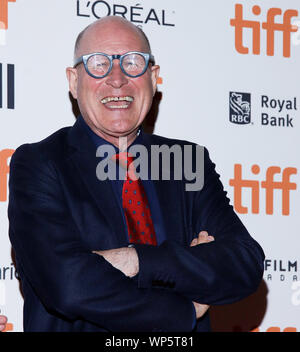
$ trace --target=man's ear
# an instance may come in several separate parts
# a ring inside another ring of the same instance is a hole
[[[151,75],[153,90],[153,96],[155,95],[156,91],[158,76],[159,78],[160,66],[158,65],[153,65],[151,68]]]
[[[69,89],[74,99],[77,99],[77,88],[78,78],[78,74],[76,69],[71,67],[67,67],[66,70],[66,74],[69,84]]]

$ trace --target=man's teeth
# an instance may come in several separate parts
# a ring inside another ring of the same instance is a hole
[[[101,102],[101,103],[106,104],[112,101],[116,101],[115,102],[119,101],[123,101],[132,102],[134,100],[133,97],[127,96],[123,97],[107,97],[102,99]]]
[[[111,109],[124,109],[128,108],[128,105],[124,105],[114,106],[112,105],[108,107]]]

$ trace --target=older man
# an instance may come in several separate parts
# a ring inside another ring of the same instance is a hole
[[[87,27],[79,36],[76,43],[74,67],[67,69],[70,91],[78,103],[81,114],[72,128],[63,128],[39,143],[23,145],[16,150],[11,163],[9,213],[11,242],[16,253],[18,271],[21,279],[24,298],[24,331],[209,331],[208,305],[230,303],[241,299],[255,291],[262,277],[264,255],[259,245],[253,240],[232,209],[206,150],[204,154],[204,187],[200,190],[186,191],[186,179],[146,180],[132,177],[131,156],[125,153],[126,147],[143,146],[149,151],[153,145],[171,147],[178,144],[183,149],[187,144],[193,152],[191,159],[195,166],[196,146],[191,143],[145,134],[140,127],[151,106],[160,67],[155,64],[148,41],[143,32],[125,19],[118,17],[106,17]],[[108,145],[115,150],[114,160],[109,160],[125,176],[114,180],[101,178],[96,172],[100,159],[99,149]]]

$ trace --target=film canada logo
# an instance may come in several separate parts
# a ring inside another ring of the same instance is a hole
[[[298,261],[289,259],[279,259],[267,258],[264,262],[264,279],[267,281],[278,281],[283,282],[287,281],[298,282]]]
[[[16,0],[0,0],[0,45],[6,45],[6,32],[8,29],[8,18],[9,8],[8,3],[11,2],[16,2]]]
[[[234,92],[230,92],[229,97],[229,121],[235,124],[243,125],[251,123],[251,94],[249,93]]]
[[[292,18],[298,16],[298,11],[294,9],[288,9],[284,11],[280,8],[271,8],[267,10],[266,14],[263,14],[260,6],[256,5],[252,6],[252,17],[255,19],[244,19],[250,17],[247,12],[248,8],[245,12],[242,4],[235,4],[235,17],[230,19],[230,25],[234,27],[235,35],[235,48],[238,53],[243,54],[249,54],[249,48],[245,43],[245,30],[247,29],[251,31],[252,37],[252,53],[255,55],[261,55],[262,30],[266,31],[266,41],[265,50],[267,56],[274,56],[275,48],[280,47],[277,44],[277,39],[276,32],[282,32],[282,53],[283,57],[288,58],[291,56],[291,50],[292,34],[295,34],[298,30],[298,26],[293,25],[291,22]],[[247,13],[244,18],[244,12]]]
[[[112,3],[111,1],[97,0],[92,1],[84,0],[77,0],[76,12],[77,16],[82,17],[91,17],[95,19],[99,19],[103,17],[112,15],[117,16],[121,16],[140,27],[141,27],[145,24],[153,24],[166,27],[175,27],[173,20],[174,11],[168,11],[164,9],[160,9],[144,7],[141,3],[136,3],[136,2],[131,5],[119,3]]]
[[[234,208],[238,214],[249,214],[249,207],[252,214],[257,214],[261,213],[261,203],[262,193],[264,193],[265,199],[265,213],[268,215],[274,215],[274,203],[276,198],[277,212],[281,206],[281,214],[285,216],[290,215],[291,196],[291,192],[297,190],[297,185],[295,182],[291,182],[292,175],[297,175],[297,169],[294,167],[290,167],[282,168],[278,166],[271,166],[266,169],[265,178],[264,180],[257,179],[256,176],[261,174],[261,169],[259,165],[252,165],[251,170],[252,175],[256,178],[246,178],[243,175],[243,166],[240,164],[234,164],[234,177],[229,180],[229,185],[233,187],[234,197]],[[243,201],[247,190],[248,202],[247,207]],[[277,202],[280,195],[281,195],[281,203]]]

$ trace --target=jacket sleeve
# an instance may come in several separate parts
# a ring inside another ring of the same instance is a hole
[[[193,232],[197,234],[203,230],[214,236],[215,241],[193,247],[167,240],[157,247],[141,245],[135,246],[138,253],[140,269],[139,276],[139,287],[146,288],[158,283],[168,283],[172,290],[188,297],[194,301],[211,305],[225,304],[237,301],[255,292],[262,278],[264,255],[262,248],[250,235],[236,214],[231,206],[215,169],[215,165],[211,161],[205,148],[204,161],[204,185],[201,191],[195,192],[192,212],[193,222]]]
[[[12,158],[10,166],[9,197],[9,205],[8,210],[10,239],[18,261],[27,280],[47,310],[71,320],[81,319],[91,322],[112,331],[151,331],[155,330],[174,331],[191,331],[194,317],[194,311],[189,298],[161,289],[140,289],[135,282],[116,269],[101,257],[90,252],[82,243],[79,231],[72,219],[59,182],[57,172],[52,162],[44,159],[33,145],[25,145],[17,149]]]

